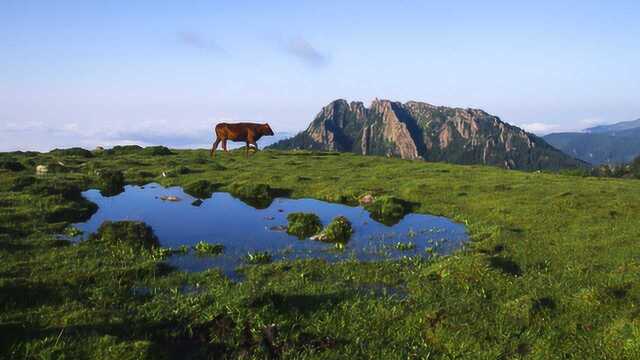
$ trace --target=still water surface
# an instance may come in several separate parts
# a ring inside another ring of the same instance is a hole
[[[176,248],[182,245],[192,246],[201,241],[223,244],[225,248],[223,254],[215,256],[199,256],[192,251],[185,255],[173,255],[166,261],[171,265],[186,271],[200,271],[210,268],[219,268],[226,274],[234,278],[235,269],[245,264],[245,257],[249,252],[268,251],[274,260],[308,258],[320,258],[329,261],[338,261],[352,258],[362,261],[384,260],[418,255],[428,257],[432,254],[445,255],[460,247],[468,238],[465,227],[446,218],[421,214],[408,214],[395,225],[388,226],[373,220],[365,209],[311,199],[299,199],[277,198],[265,209],[257,209],[226,193],[214,193],[210,199],[205,199],[200,206],[191,205],[195,198],[184,193],[180,187],[163,187],[157,184],[149,184],[145,186],[126,186],[124,193],[111,197],[103,197],[98,190],[90,190],[83,193],[85,197],[99,206],[99,210],[87,222],[74,225],[84,232],[84,237],[93,232],[105,221],[132,220],[143,221],[152,227],[162,246]],[[317,214],[325,226],[336,216],[345,216],[352,222],[354,234],[343,250],[337,251],[334,244],[307,239],[301,240],[281,230],[287,225],[286,216],[292,212],[311,212]],[[398,250],[397,243],[413,243],[415,248],[407,250]],[[176,196],[181,201],[162,201],[161,197]]]

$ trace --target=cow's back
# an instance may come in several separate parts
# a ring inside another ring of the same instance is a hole
[[[249,132],[255,133],[255,128],[260,124],[246,123],[219,123],[216,127],[216,132],[217,136],[226,138],[230,140],[238,140],[243,141],[247,139]]]

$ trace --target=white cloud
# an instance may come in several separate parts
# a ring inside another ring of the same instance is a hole
[[[556,131],[561,130],[561,126],[557,124],[553,124],[538,122],[529,123],[520,125],[520,127],[529,132],[541,135]]]
[[[221,53],[225,51],[213,40],[208,38],[202,34],[194,32],[180,32],[176,34],[176,35],[179,42],[183,45],[202,50]]]
[[[302,38],[296,38],[290,40],[286,45],[285,51],[293,56],[297,58],[308,65],[318,67],[322,67],[328,64],[328,57],[324,54],[319,51],[306,40]]]
[[[605,123],[604,122],[602,119],[596,118],[587,118],[579,121],[579,123],[583,125],[588,127],[592,127],[597,125],[601,125]]]

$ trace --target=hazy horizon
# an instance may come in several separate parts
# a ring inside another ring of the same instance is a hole
[[[43,2],[7,0],[0,4],[0,151],[79,146],[89,148],[119,144],[166,145],[174,147],[206,147],[211,140],[213,123],[224,121],[269,122],[276,132],[292,134],[304,129],[324,105],[338,98],[369,103],[376,97],[404,102],[414,100],[445,106],[479,108],[538,135],[554,132],[571,131],[640,118],[640,81],[638,77],[640,25],[636,18],[640,4],[633,1],[582,1],[519,3],[502,1],[453,3],[408,1],[396,2],[342,2],[302,3],[290,1],[237,3],[198,1],[164,4],[150,1],[95,3],[76,1]]]

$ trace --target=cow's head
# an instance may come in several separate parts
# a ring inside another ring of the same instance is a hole
[[[268,123],[264,123],[266,124],[262,124],[260,128],[262,134],[267,136],[271,136],[275,134],[274,133]]]

